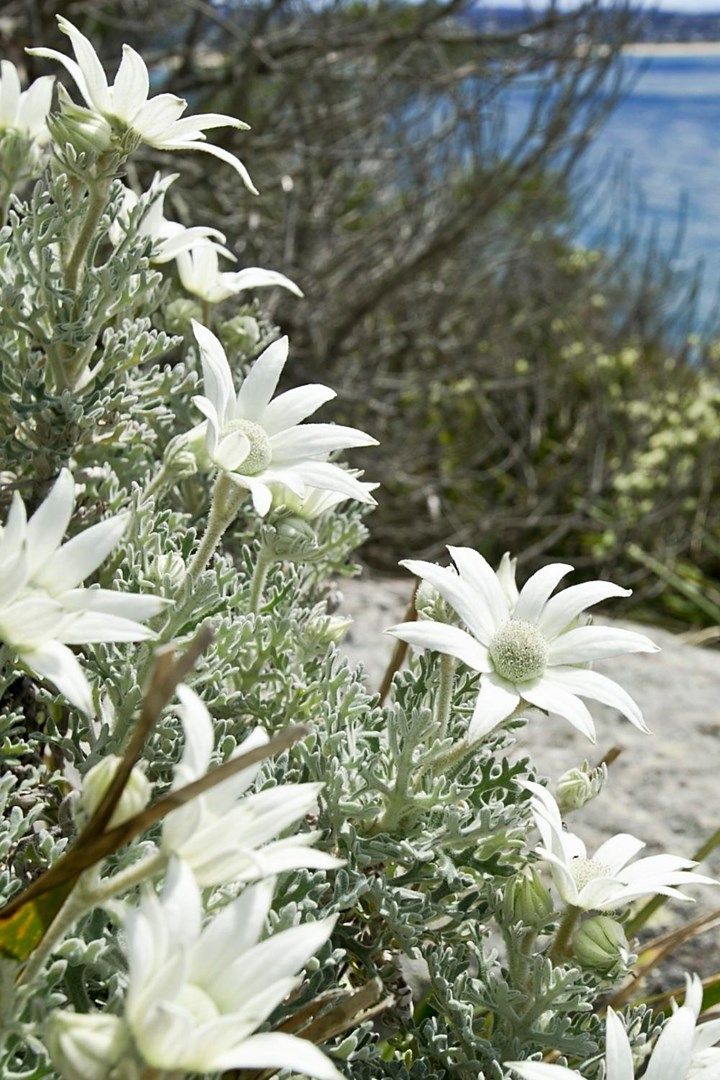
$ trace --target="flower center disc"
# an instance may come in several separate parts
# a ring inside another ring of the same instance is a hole
[[[259,424],[249,420],[239,419],[230,422],[225,429],[226,433],[233,431],[240,431],[250,441],[250,449],[244,460],[232,470],[243,475],[252,476],[259,474],[270,465],[272,458],[272,450],[269,436]]]
[[[609,867],[595,860],[580,857],[576,857],[571,860],[569,868],[578,890],[582,890],[588,883],[599,878],[612,877]]]
[[[525,621],[511,619],[496,632],[489,645],[489,654],[498,675],[512,683],[519,683],[540,677],[544,673],[548,658],[548,645],[542,634],[535,625]]]

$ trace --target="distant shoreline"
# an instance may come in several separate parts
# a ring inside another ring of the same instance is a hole
[[[706,42],[641,42],[625,45],[622,50],[625,55],[641,57],[677,57],[720,56],[720,41],[708,41]]]

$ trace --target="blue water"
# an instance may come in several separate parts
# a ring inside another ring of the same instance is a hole
[[[638,188],[642,195],[644,228],[658,230],[660,246],[667,252],[673,247],[681,206],[685,203],[685,240],[675,265],[682,272],[701,259],[705,269],[700,314],[706,318],[715,312],[720,281],[720,56],[698,56],[694,57],[626,58],[629,86],[617,109],[600,131],[584,162],[584,178],[592,182],[593,174],[607,177],[608,170],[624,166],[630,179],[624,193],[611,184],[599,184],[599,218],[621,220],[632,202],[632,192]],[[592,241],[592,229],[586,226],[581,238]]]

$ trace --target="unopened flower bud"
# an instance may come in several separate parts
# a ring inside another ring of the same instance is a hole
[[[202,312],[201,305],[193,300],[185,298],[178,298],[168,303],[164,311],[166,328],[169,333],[181,335],[190,332],[192,319],[202,321]]]
[[[449,623],[454,622],[454,614],[451,608],[440,595],[436,588],[422,579],[417,589],[415,599],[415,607],[419,618],[433,621]]]
[[[98,155],[103,153],[110,147],[113,133],[110,123],[101,115],[91,110],[75,104],[61,85],[58,89],[61,111],[48,117],[47,125],[51,135],[56,144],[61,147],[69,144],[79,153]]]
[[[254,317],[247,315],[238,315],[220,325],[220,337],[228,350],[245,354],[250,353],[258,344],[261,334],[259,323]]]
[[[512,878],[506,886],[504,897],[504,915],[507,923],[519,923],[532,928],[541,929],[549,919],[554,909],[551,896],[537,873],[531,870]]]
[[[96,1013],[80,1014],[64,1010],[52,1012],[47,1025],[47,1045],[50,1056],[57,1072],[65,1080],[107,1080],[111,1070],[127,1052],[130,1044],[129,1034],[123,1019],[112,1015]]]
[[[338,644],[342,641],[353,622],[353,618],[331,615],[321,615],[310,620],[309,627],[310,633],[319,644]]]
[[[182,584],[186,575],[186,568],[184,560],[177,552],[169,552],[157,556],[153,562],[151,571],[154,577],[161,583],[167,582],[172,586],[176,588]]]
[[[626,962],[630,952],[628,942],[622,925],[614,919],[605,915],[596,915],[586,920],[577,931],[573,939],[573,951],[576,959],[582,966],[603,972],[610,971],[620,962]]]
[[[563,814],[580,809],[600,793],[607,777],[607,766],[603,764],[596,768],[592,768],[586,760],[580,767],[572,768],[564,773],[559,779],[556,790],[556,799],[560,810]]]
[[[277,557],[294,561],[304,561],[313,558],[317,551],[317,538],[314,530],[308,522],[293,514],[280,519],[275,527],[275,536],[271,544]]]
[[[108,755],[89,770],[83,779],[77,813],[80,820],[85,821],[90,819],[99,806],[114,777],[121,759],[115,755]],[[136,765],[132,770],[107,827],[110,829],[116,827],[143,810],[148,804],[151,793],[151,785],[144,772]]]
[[[190,432],[180,434],[171,439],[165,450],[164,457],[165,468],[177,479],[193,475],[197,472],[199,467],[208,467],[210,463],[207,453],[205,433],[200,425],[194,433]]]

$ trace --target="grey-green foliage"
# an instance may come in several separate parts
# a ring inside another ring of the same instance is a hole
[[[198,421],[190,400],[198,382],[198,358],[188,335],[188,317],[199,312],[171,277],[150,266],[151,244],[138,233],[139,211],[125,241],[113,248],[107,233],[119,212],[121,188],[114,180],[76,280],[69,283],[66,257],[85,221],[87,194],[77,160],[64,148],[33,188],[14,201],[0,239],[2,397],[0,414],[4,491],[20,490],[29,508],[36,507],[61,467],[70,465],[82,487],[71,529],[75,530],[127,509],[131,522],[121,545],[96,574],[99,586],[166,596],[173,604],[154,624],[161,642],[187,643],[203,622],[213,627],[214,641],[189,678],[214,717],[217,760],[226,758],[257,724],[274,733],[291,723],[306,723],[312,731],[295,749],[264,765],[259,784],[320,780],[324,786],[317,823],[324,847],[346,861],[335,874],[306,871],[282,875],[275,898],[275,928],[288,926],[304,915],[340,913],[333,941],[311,965],[301,991],[277,1011],[275,1024],[322,993],[381,978],[389,1006],[381,1016],[342,1033],[331,1047],[349,1078],[503,1077],[502,1060],[556,1050],[597,1077],[602,1028],[591,1007],[607,982],[570,964],[554,965],[544,954],[557,914],[532,929],[513,920],[502,900],[508,883],[529,862],[527,797],[516,781],[534,775],[528,760],[509,757],[515,722],[463,756],[453,755],[477,697],[476,678],[461,672],[456,676],[447,730],[438,731],[436,713],[441,665],[425,656],[397,677],[383,708],[330,638],[327,621],[336,577],[356,572],[351,558],[367,531],[356,505],[324,515],[310,526],[280,507],[260,522],[247,501],[209,566],[193,584],[183,575],[207,519],[213,478],[186,461],[151,498],[143,494],[174,438]],[[0,725],[2,759],[0,846],[2,898],[8,899],[58,857],[76,834],[72,810],[81,777],[106,754],[120,752],[131,731],[153,661],[154,644],[86,646],[82,661],[102,704],[98,720],[89,721],[49,687],[7,664]],[[118,944],[117,907],[86,914],[59,945],[3,1038],[0,1072],[6,1078],[52,1076],[43,1041],[43,1023],[51,1007],[123,1009],[123,956]],[[255,304],[227,305],[214,321],[239,373],[278,332]],[[183,743],[174,705],[168,706],[146,748],[145,767],[158,795],[167,789]],[[152,831],[108,860],[112,870],[131,866],[157,833]],[[258,612],[251,611],[251,582],[260,557],[272,560]],[[633,1037],[642,1043],[652,1026],[650,1014],[634,1022]],[[260,330],[252,335],[238,316],[254,318]],[[16,971],[3,963],[4,994]],[[233,888],[218,891],[210,906],[225,900]]]

